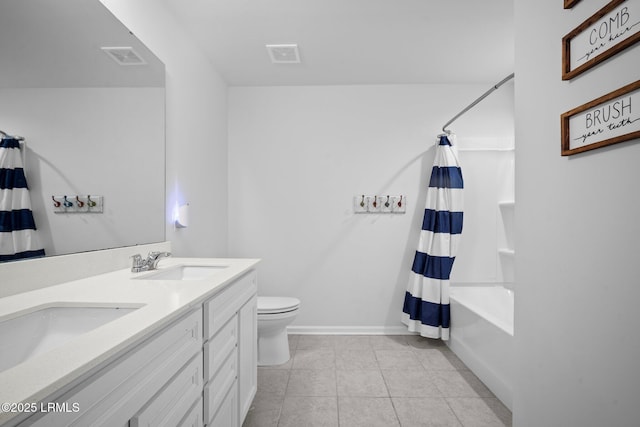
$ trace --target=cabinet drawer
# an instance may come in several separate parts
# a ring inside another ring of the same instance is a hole
[[[177,374],[170,381],[142,410],[131,419],[130,423],[130,427],[175,426],[185,415],[191,408],[195,401],[199,398],[202,387],[202,353],[200,352]]]
[[[250,271],[245,275],[238,279],[221,292],[213,297],[204,304],[204,339],[210,339],[239,309],[251,296],[257,293],[257,276],[255,271]]]
[[[202,397],[200,397],[180,423],[179,423],[177,427],[201,427],[204,425],[203,420],[203,404]]]
[[[211,427],[238,427],[237,394],[237,383],[234,383],[226,395],[214,417],[208,425]]]
[[[217,411],[230,388],[236,383],[237,375],[237,352],[235,348],[225,361],[220,369],[214,376],[212,380],[205,386],[204,393],[204,407],[205,420],[211,420],[213,416]]]
[[[204,376],[205,382],[211,379],[222,365],[230,353],[237,347],[238,331],[238,324],[237,315],[233,315],[231,319],[216,333],[212,339],[205,343],[204,350]]]

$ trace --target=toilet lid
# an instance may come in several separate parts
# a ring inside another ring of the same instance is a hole
[[[269,297],[259,296],[257,303],[257,310],[259,314],[274,313],[280,313],[292,311],[299,307],[300,302],[297,298],[287,297]]]

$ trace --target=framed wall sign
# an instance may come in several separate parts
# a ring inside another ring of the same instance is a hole
[[[619,89],[562,114],[561,119],[561,155],[567,156],[633,139],[640,138],[640,80]]]
[[[581,0],[564,0],[564,9],[569,9],[571,8]]]
[[[639,41],[640,37],[640,7],[637,2],[626,2],[626,0],[613,0],[564,37],[562,41],[562,80],[569,80]]]

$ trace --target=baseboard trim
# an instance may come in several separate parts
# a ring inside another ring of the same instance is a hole
[[[289,326],[287,329],[288,333],[292,334],[309,335],[416,335],[416,334],[408,331],[406,326],[322,326]]]

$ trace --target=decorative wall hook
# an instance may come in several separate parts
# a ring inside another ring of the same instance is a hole
[[[67,199],[67,197],[65,194],[63,205],[67,208],[72,207],[73,205],[73,203]]]
[[[85,203],[81,200],[80,201],[79,196],[76,195],[76,203],[79,208],[82,208],[83,207]]]
[[[61,206],[61,202],[55,199],[55,196],[52,196],[52,200],[53,200],[54,207],[59,208]]]
[[[96,202],[92,200],[90,195],[87,195],[87,203],[88,207],[94,207],[98,204]]]
[[[373,207],[376,208],[377,208],[377,196],[374,196]]]
[[[402,207],[402,203],[403,197],[404,196],[400,195],[400,198],[397,204],[397,205],[400,209]]]
[[[390,205],[390,201],[389,203],[390,197],[391,196],[387,195],[387,199],[385,203],[384,202],[384,206],[388,208]]]
[[[363,209],[365,206],[365,195],[362,195],[362,199],[361,200],[360,205]]]

